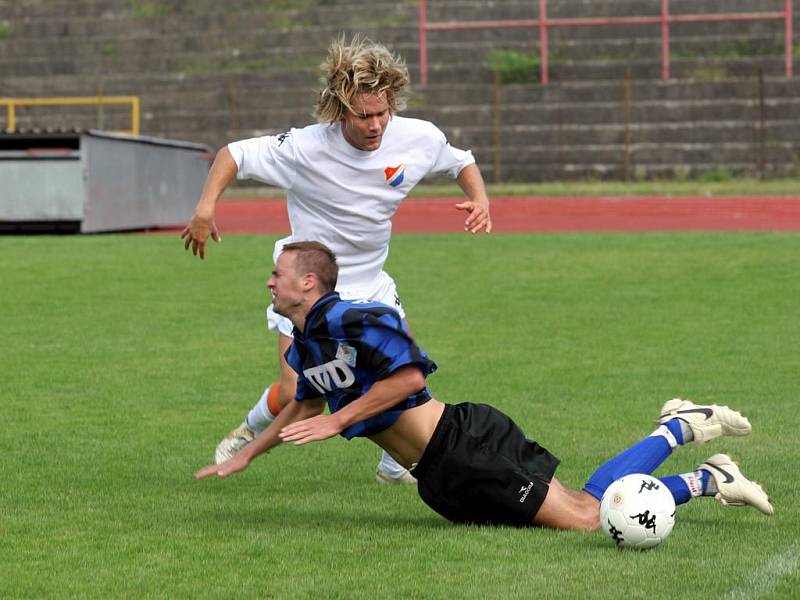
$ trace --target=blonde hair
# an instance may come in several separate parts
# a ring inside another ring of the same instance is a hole
[[[410,81],[407,67],[403,59],[392,54],[385,46],[375,43],[360,35],[355,35],[348,46],[343,35],[330,44],[327,58],[320,66],[323,75],[322,83],[314,113],[315,118],[322,123],[334,123],[340,121],[349,111],[358,112],[352,108],[355,95],[363,93],[385,94],[391,114],[404,109],[409,88]]]

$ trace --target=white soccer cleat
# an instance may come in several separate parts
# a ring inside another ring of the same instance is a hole
[[[715,454],[697,468],[707,472],[713,477],[717,487],[716,499],[725,506],[753,506],[764,514],[771,515],[774,511],[768,496],[760,484],[749,480],[742,474],[740,469],[728,455],[722,454]]]
[[[215,460],[216,464],[220,464],[230,459],[256,438],[256,434],[244,423],[226,435],[223,439],[217,446],[215,452]]]
[[[378,466],[376,470],[376,482],[380,484],[386,484],[390,485],[401,484],[416,484],[417,480],[408,470],[404,470],[402,474],[396,477],[392,475]]]
[[[742,436],[749,435],[752,430],[749,420],[738,412],[731,409],[726,406],[712,405],[697,405],[690,401],[676,398],[668,401],[663,405],[659,419],[659,423],[663,424],[674,418],[679,418],[688,424],[692,431],[694,436],[692,444],[699,445],[721,436]]]

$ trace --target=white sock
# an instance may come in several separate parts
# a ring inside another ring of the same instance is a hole
[[[672,449],[676,448],[679,444],[676,438],[666,425],[660,425],[649,437],[660,436],[665,438]]]
[[[402,476],[406,470],[403,466],[396,462],[388,452],[383,451],[378,467],[379,468],[393,478],[398,478]]]
[[[249,412],[245,419],[245,423],[254,433],[259,433],[268,427],[276,417],[270,411],[267,404],[267,399],[271,386],[268,386],[260,398]]]
[[[703,495],[702,473],[699,471],[694,471],[694,472],[682,474],[680,476],[685,482],[689,490],[692,497],[698,497]]]
[[[684,445],[694,440],[694,435],[693,431],[689,425],[689,424],[684,421],[679,419],[682,434],[684,441]]]
[[[673,418],[665,423],[661,424],[651,436],[660,435],[666,438],[673,450],[677,445],[684,445],[694,440],[694,435],[690,426],[684,421],[678,418]]]

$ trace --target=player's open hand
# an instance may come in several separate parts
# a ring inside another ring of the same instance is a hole
[[[472,233],[483,231],[486,233],[491,233],[492,225],[488,203],[476,202],[468,200],[455,205],[456,209],[467,211],[469,214],[465,222],[465,231]]]
[[[222,463],[209,465],[194,473],[194,477],[198,480],[213,476],[217,476],[223,478],[242,471],[246,469],[249,465],[249,461],[240,453],[235,455],[228,460]]]
[[[190,244],[194,256],[200,255],[200,259],[204,259],[207,241],[210,236],[217,243],[222,241],[221,237],[213,217],[206,218],[195,214],[188,225],[183,230],[180,237],[184,240],[184,248],[188,251]]]
[[[314,441],[320,441],[334,436],[340,433],[343,429],[340,424],[336,415],[319,415],[311,418],[296,422],[286,426],[280,431],[279,436],[283,442],[293,442],[297,445],[301,445]]]

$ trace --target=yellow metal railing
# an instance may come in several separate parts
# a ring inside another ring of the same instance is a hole
[[[7,112],[7,131],[12,132],[16,131],[16,107],[21,106],[86,105],[108,105],[131,104],[131,129],[118,132],[138,136],[140,131],[140,99],[136,96],[88,96],[86,97],[59,97],[37,98],[0,98],[0,106],[6,106]]]

